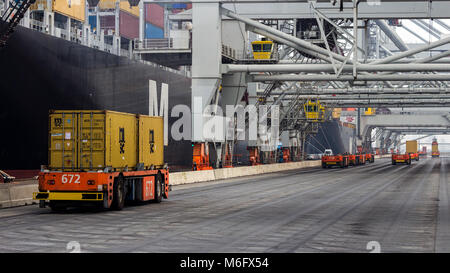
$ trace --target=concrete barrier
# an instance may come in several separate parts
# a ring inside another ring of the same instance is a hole
[[[26,181],[13,183],[0,184],[0,208],[4,208],[18,206],[27,205],[37,203],[32,197],[33,192],[38,191],[38,182],[35,180]]]
[[[170,174],[170,185],[178,185],[201,182],[226,179],[259,174],[271,173],[279,171],[283,171],[297,169],[308,167],[312,167],[321,166],[321,160],[315,160],[313,161],[308,161],[285,163],[267,164],[263,165],[228,168],[217,169],[205,171],[195,171],[174,173]]]

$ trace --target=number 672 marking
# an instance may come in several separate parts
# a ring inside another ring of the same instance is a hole
[[[62,181],[61,181],[63,184],[70,183],[80,184],[80,175],[78,174],[65,174],[63,175],[62,176]]]

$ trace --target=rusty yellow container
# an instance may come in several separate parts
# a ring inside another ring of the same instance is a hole
[[[406,141],[406,153],[417,153],[418,151],[418,146],[417,141],[413,140],[415,141]]]
[[[61,13],[62,14],[77,20],[81,21],[85,21],[86,1],[86,0],[54,0],[52,1],[53,7],[53,12]]]
[[[164,164],[164,146],[163,137],[164,139],[163,119],[162,117],[158,117],[141,115],[137,115],[139,135],[138,137],[139,141],[139,163],[143,164],[146,169],[152,166],[157,167],[162,167]]]
[[[91,171],[102,170],[108,167],[119,170],[123,170],[127,169],[132,170],[137,167],[138,159],[138,151],[137,147],[138,137],[138,130],[137,126],[136,115],[111,111],[106,111],[96,110],[92,111],[86,110],[79,111],[63,110],[51,111],[49,117],[49,168],[52,170],[75,171]]]
[[[119,9],[127,12],[137,17],[139,17],[139,8],[140,7],[136,6],[131,7],[128,1],[119,1]],[[115,9],[117,1],[119,0],[100,0],[98,4],[98,7],[102,10],[111,9]]]

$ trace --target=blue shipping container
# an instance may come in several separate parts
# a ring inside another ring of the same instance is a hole
[[[91,27],[91,31],[93,31],[94,27],[95,29],[97,25],[97,17],[96,15],[92,16],[93,15],[89,16],[89,23]]]
[[[164,38],[164,30],[160,28],[149,23],[146,23],[145,28],[145,38],[148,39],[160,39]]]
[[[172,8],[175,9],[185,9],[187,8],[187,4],[183,3],[176,3],[172,5]]]

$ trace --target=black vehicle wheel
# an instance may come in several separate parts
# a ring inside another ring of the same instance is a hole
[[[67,208],[67,206],[66,206],[60,202],[54,200],[50,200],[52,201],[49,201],[49,207],[50,207],[52,211],[57,212],[61,212],[66,210]]]
[[[157,203],[159,203],[162,201],[163,193],[163,187],[162,176],[159,172],[156,176],[155,185],[155,195],[154,193],[155,199],[153,200]]]
[[[322,163],[322,168],[326,168],[327,167],[325,163]]]
[[[113,193],[112,209],[117,210],[122,210],[124,206],[125,200],[125,191],[124,180],[122,176],[119,176],[114,180]]]
[[[344,160],[340,162],[340,168],[344,168],[345,164],[344,165]]]
[[[396,161],[393,160],[392,163],[392,165],[396,165]]]

